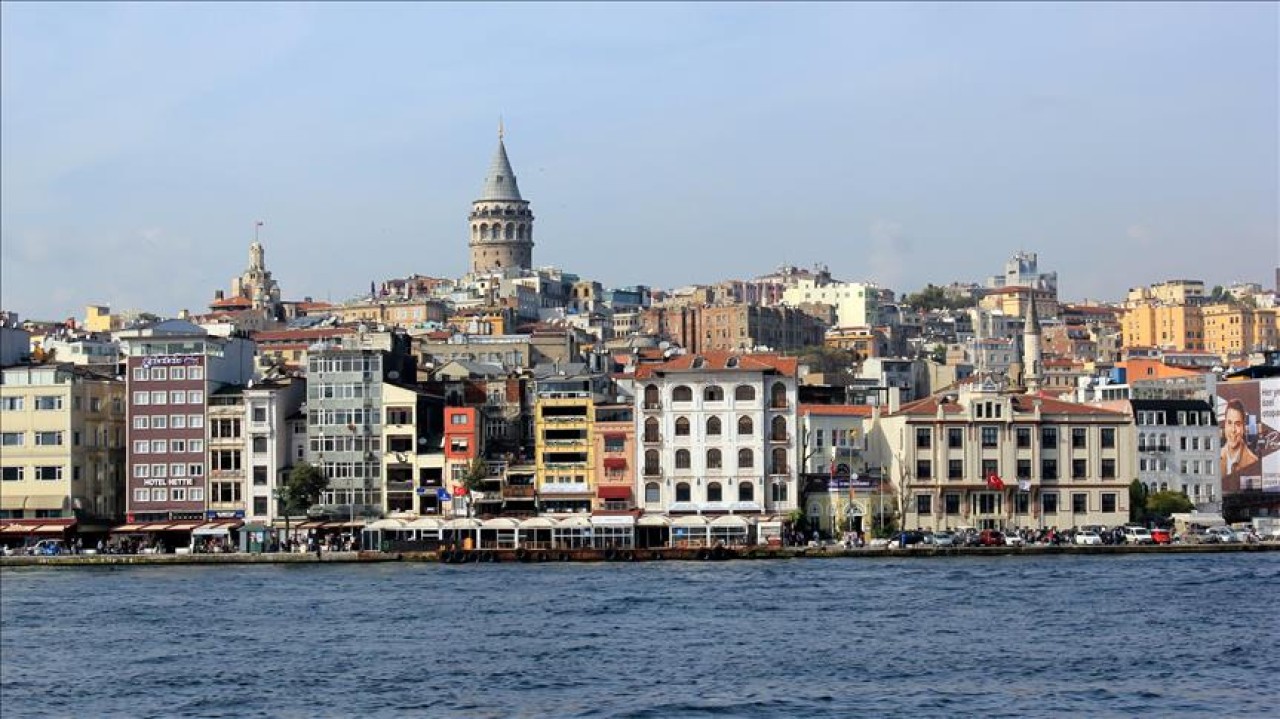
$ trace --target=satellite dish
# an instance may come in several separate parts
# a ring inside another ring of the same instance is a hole
[[[427,445],[427,439],[424,437],[420,437],[418,440],[418,445],[423,446]]]
[[[400,374],[397,370],[392,370],[387,373],[388,378],[394,380],[399,379]]]

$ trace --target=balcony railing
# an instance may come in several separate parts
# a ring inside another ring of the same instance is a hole
[[[505,498],[531,498],[535,496],[535,487],[522,485],[508,485],[503,490],[501,495]]]
[[[649,444],[653,444],[661,442],[660,436],[653,436],[645,435],[643,438],[643,442]]]
[[[661,476],[662,472],[661,467],[657,466],[645,466],[643,472],[644,476],[648,477],[657,476]]]
[[[660,402],[649,402],[647,401],[643,403],[643,409],[647,411],[651,411],[660,410],[662,406]]]
[[[789,435],[785,433],[774,433],[770,435],[770,442],[785,442],[790,441]]]

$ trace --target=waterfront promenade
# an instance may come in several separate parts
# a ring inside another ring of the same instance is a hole
[[[1126,545],[1081,546],[1067,545],[1035,545],[1020,547],[965,547],[889,549],[885,548],[799,547],[778,548],[764,547],[727,548],[719,552],[666,548],[617,552],[589,549],[521,553],[511,550],[487,550],[428,552],[378,552],[270,553],[97,555],[93,554],[49,556],[8,556],[0,558],[0,567],[52,566],[57,567],[156,565],[369,563],[402,562],[438,562],[454,564],[516,562],[530,563],[567,562],[696,561],[819,559],[858,559],[1077,555],[1176,554],[1200,554],[1280,551],[1280,541],[1249,544]]]

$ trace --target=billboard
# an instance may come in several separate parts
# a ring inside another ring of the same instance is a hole
[[[1245,491],[1263,491],[1280,493],[1280,378],[1226,382],[1216,384],[1215,410],[1221,432],[1220,468],[1223,494]]]

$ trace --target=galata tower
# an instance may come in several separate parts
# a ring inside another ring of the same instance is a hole
[[[472,274],[503,272],[509,269],[528,269],[532,268],[533,226],[534,217],[527,202],[522,197],[505,148],[503,130],[500,124],[497,148],[489,167],[480,198],[474,201],[469,217],[471,237],[470,241],[471,269]]]

